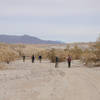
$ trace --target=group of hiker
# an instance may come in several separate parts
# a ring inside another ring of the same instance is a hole
[[[72,67],[71,66],[71,63],[72,59],[70,55],[68,55],[67,59],[66,57],[68,64],[68,68]],[[56,57],[55,60],[55,68],[59,67],[58,66],[59,61],[59,57]],[[35,60],[35,56],[33,54],[31,58],[32,59],[32,63],[34,63]],[[42,58],[41,54],[39,57],[38,55],[38,59],[41,64]],[[27,57],[23,56],[23,62],[25,62],[25,58]]]
[[[32,58],[32,62],[33,64],[35,60],[35,56],[33,54],[32,56],[31,60]],[[42,56],[39,56],[38,58],[41,64]]]
[[[32,59],[32,63],[34,63],[35,59],[35,56],[33,54],[31,58]],[[41,64],[42,58],[41,54],[38,58]],[[23,56],[23,62],[25,62],[26,56]]]

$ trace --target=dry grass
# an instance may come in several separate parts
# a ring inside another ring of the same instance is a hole
[[[18,56],[17,52],[16,52],[10,48],[8,47],[4,47],[0,48],[0,62],[5,62],[9,63],[11,61],[15,60]]]
[[[96,65],[100,66],[100,36],[95,43],[96,44],[91,45],[90,48],[86,49],[83,53],[82,55],[82,59],[85,63],[85,64],[89,65],[88,64]]]

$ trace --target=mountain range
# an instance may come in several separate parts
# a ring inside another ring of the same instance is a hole
[[[4,43],[15,44],[20,44],[18,43],[27,44],[65,44],[62,42],[58,41],[44,40],[38,38],[33,36],[25,35],[20,36],[14,35],[0,35],[0,42]]]

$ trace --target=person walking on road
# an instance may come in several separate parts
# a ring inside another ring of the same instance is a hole
[[[39,60],[41,64],[42,58],[42,56],[39,56]]]
[[[23,58],[23,62],[25,62],[25,58],[26,58],[24,54]]]
[[[71,66],[71,60],[72,60],[70,55],[69,54],[67,60],[68,64],[68,68],[72,67]]]
[[[58,66],[59,59],[60,58],[56,57],[55,62],[55,68],[59,67]]]
[[[35,56],[33,55],[32,55],[32,62],[33,64],[35,60]]]

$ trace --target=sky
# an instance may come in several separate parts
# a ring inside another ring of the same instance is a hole
[[[66,42],[89,42],[96,41],[96,39],[98,36],[100,32],[100,0],[0,0],[0,34],[17,35],[21,35],[25,34],[38,37],[42,39],[49,40],[56,40]]]

